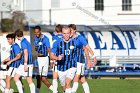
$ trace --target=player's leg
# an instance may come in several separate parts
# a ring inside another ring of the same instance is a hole
[[[81,82],[85,93],[90,93],[90,92],[89,86],[86,80],[85,76],[81,76],[80,81]]]
[[[57,93],[58,84],[57,79],[58,78],[57,65],[55,63],[54,65],[53,69],[54,67],[53,72],[53,93]]]
[[[20,78],[24,73],[24,65],[20,65],[17,69],[16,73],[14,77],[14,80],[16,84],[17,88],[19,92],[19,93],[23,93],[23,88],[22,84],[20,80]]]
[[[61,86],[63,91],[65,92],[63,93],[65,93],[66,88],[65,85],[66,75],[67,71],[61,72],[63,71],[58,71],[58,76],[60,83]]]
[[[6,84],[5,93],[9,93],[10,89],[10,82],[12,77],[7,75],[6,78]]]
[[[26,74],[26,78],[30,88],[30,93],[35,93],[35,84],[34,84],[32,79],[33,69],[33,65],[28,65],[28,72]]]
[[[49,59],[48,57],[38,57],[39,67],[39,72],[41,76],[41,80],[49,89],[53,91],[53,87],[51,83],[46,79],[46,77],[48,73]]]
[[[76,93],[76,92],[78,88],[78,81],[82,72],[82,64],[78,62],[77,63],[77,69],[76,74],[73,81],[74,82],[73,85],[72,89],[72,93]]]
[[[36,90],[36,93],[39,93],[41,86],[41,77],[42,76],[38,75],[36,76],[37,84],[36,88],[37,86]]]
[[[77,68],[72,68],[68,69],[66,77],[66,85],[65,83],[66,89],[66,93],[72,93],[71,83],[75,75],[76,69]]]
[[[10,67],[7,72],[6,79],[6,84],[5,93],[9,93],[10,91],[10,84],[11,86],[10,82],[12,78],[12,76],[13,78],[16,72],[17,68],[11,67]],[[11,93],[12,91],[14,89],[11,89]]]

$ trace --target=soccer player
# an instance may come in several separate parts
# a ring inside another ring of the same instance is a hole
[[[24,39],[23,32],[23,31],[18,29],[18,30],[15,31],[16,38],[22,42],[20,42],[21,46],[21,52],[22,52],[21,56],[21,60],[20,65],[17,69],[16,73],[14,77],[14,81],[16,82],[17,88],[19,92],[19,93],[23,93],[23,89],[22,84],[19,79],[20,79],[21,76],[25,76],[29,85],[30,89],[30,93],[35,93],[35,86],[32,79],[33,66],[32,57],[32,51],[31,46],[29,42],[25,37]]]
[[[76,48],[76,44],[74,44],[74,41],[70,39],[70,28],[68,27],[63,27],[62,30],[63,39],[59,40],[61,41],[55,41],[58,43],[54,43],[57,45],[53,45],[53,46],[51,50],[51,58],[52,60],[56,60],[57,61],[57,65],[58,75],[61,85],[61,87],[62,85],[64,89],[65,87],[64,91],[65,89],[65,93],[71,93],[71,82],[74,77],[76,70],[76,59],[75,61],[76,57],[75,59]]]
[[[76,25],[72,24],[69,25],[69,26],[71,30],[71,35],[73,39],[75,39],[76,44],[78,42],[80,47],[77,47],[77,70],[76,74],[74,78],[74,81],[72,89],[72,93],[76,93],[78,86],[78,81],[80,77],[80,81],[82,84],[83,88],[85,92],[86,93],[90,93],[90,91],[88,83],[86,81],[84,74],[85,64],[84,53],[84,51],[86,56],[87,62],[87,64],[89,68],[93,66],[92,65],[90,61],[89,54],[88,52],[90,51],[94,59],[92,60],[94,60],[94,64],[96,64],[96,59],[93,52],[89,46],[86,40],[83,36],[79,35],[76,34]]]
[[[35,26],[34,29],[35,38],[34,39],[34,43],[35,49],[38,53],[38,57],[37,59],[39,67],[38,66],[39,70],[39,74],[37,80],[37,90],[38,92],[41,86],[40,82],[41,82],[42,81],[49,89],[53,91],[53,87],[51,83],[46,79],[46,77],[48,73],[49,59],[50,47],[50,43],[48,37],[42,34],[41,27],[39,26]],[[41,81],[40,80],[41,78]]]
[[[9,68],[7,72],[6,79],[6,84],[5,93],[9,93],[10,91],[10,82],[11,80],[14,76],[18,67],[19,67],[20,63],[21,53],[19,45],[16,43],[15,42],[15,35],[13,34],[8,34],[6,37],[8,42],[11,46],[10,51],[10,56],[4,60],[3,59],[2,64],[5,64],[9,66]]]
[[[58,84],[57,80],[58,76],[57,69],[57,64],[56,60],[52,61],[51,64],[53,64],[53,93],[57,93]],[[56,45],[54,44],[58,42],[55,41],[60,41],[62,38],[62,28],[63,26],[59,24],[57,26],[56,24],[55,31],[56,35],[52,37],[53,45]]]

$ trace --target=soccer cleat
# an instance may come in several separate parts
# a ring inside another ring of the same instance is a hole
[[[14,89],[10,89],[9,92],[10,93],[14,93]]]

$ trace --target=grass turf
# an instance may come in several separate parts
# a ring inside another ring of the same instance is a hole
[[[131,79],[127,80],[129,79],[125,80],[119,80],[115,79],[117,80],[111,79],[88,79],[87,81],[89,85],[91,93],[140,93],[140,80],[129,80]],[[43,83],[40,91],[40,93],[52,93]],[[30,93],[29,91],[29,87],[26,81],[27,80],[23,80],[23,81],[25,88],[25,93]],[[11,82],[11,87],[14,88],[15,93],[18,93],[17,90],[15,83],[12,80]],[[79,87],[77,93],[84,93],[83,89],[81,84],[79,82]],[[61,90],[60,84],[58,89],[60,93],[62,93],[62,88]],[[34,82],[36,83],[35,79]]]

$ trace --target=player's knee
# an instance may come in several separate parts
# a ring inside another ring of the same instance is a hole
[[[41,81],[44,82],[46,81],[46,77],[41,77]]]
[[[66,85],[65,83],[66,88],[71,87],[71,79],[66,79]]]
[[[74,82],[78,82],[79,78],[79,75],[75,75],[73,82],[74,80]]]
[[[14,79],[15,83],[16,82],[20,79],[19,78],[15,76]]]

